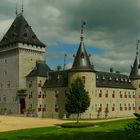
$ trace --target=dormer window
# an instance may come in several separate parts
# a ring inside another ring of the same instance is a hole
[[[111,81],[112,79],[112,77],[108,77],[108,80]]]
[[[127,82],[127,79],[125,77],[125,82]]]
[[[15,24],[12,25],[15,29],[16,25]]]
[[[99,78],[97,74],[96,78],[98,81]]]
[[[123,78],[121,78],[120,81],[123,82]]]
[[[105,80],[105,78],[106,77],[102,76],[102,80]]]
[[[119,80],[118,78],[115,79],[117,83]]]
[[[131,80],[129,78],[128,82],[131,83]]]
[[[27,37],[27,33],[26,32],[22,35],[25,37]]]
[[[34,39],[36,39],[36,35],[35,34],[31,37]]]
[[[81,56],[81,58],[84,58],[84,53],[82,51]]]
[[[60,75],[58,73],[57,78],[57,80],[60,80]]]
[[[27,24],[25,24],[25,28],[28,28],[30,26]]]

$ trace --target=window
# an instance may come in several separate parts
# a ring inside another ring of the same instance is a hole
[[[103,75],[102,78],[103,82],[105,79],[105,77]]]
[[[7,88],[10,88],[10,81],[7,81]]]
[[[59,91],[57,90],[55,90],[55,96],[57,99],[59,95]]]
[[[58,112],[58,105],[55,104],[55,112]]]
[[[31,93],[29,95],[29,99],[33,98],[32,97],[32,90]]]
[[[135,98],[135,95],[133,91],[133,98]]]
[[[102,93],[99,93],[99,97],[101,98],[102,97]]]
[[[127,94],[125,93],[124,97],[127,98]]]
[[[133,110],[135,110],[135,105],[133,103],[132,107],[133,105]]]
[[[39,84],[38,82],[38,87],[41,87],[42,85],[42,81],[40,80]]]
[[[45,112],[46,110],[46,104],[44,104],[44,108],[42,108],[42,111]]]
[[[38,98],[41,98],[41,90],[39,94],[38,93]]]
[[[42,111],[41,110],[41,105],[39,105],[38,112]]]
[[[32,86],[32,81],[30,81],[29,86],[30,89]]]
[[[120,80],[117,78],[114,80],[117,82]]]
[[[110,77],[108,77],[108,80],[111,81],[113,79]]]
[[[5,76],[7,75],[7,71],[4,72]]]
[[[108,97],[108,93],[106,93],[105,95],[106,99]]]
[[[96,78],[98,81],[99,78],[97,74]]]
[[[123,96],[120,92],[120,98],[123,98]]]
[[[124,106],[125,110],[127,110],[127,107],[125,103]]]
[[[5,63],[7,63],[7,59],[5,59]]]
[[[6,102],[6,97],[3,98],[4,102]]]
[[[112,97],[113,98],[115,98],[115,94],[113,92]]]
[[[120,111],[124,110],[123,109],[121,103],[120,106]]]
[[[131,107],[129,103],[128,106],[129,110],[131,110]]]
[[[102,104],[100,104],[98,111],[101,112],[102,110]]]
[[[115,111],[115,104],[113,104],[112,109],[112,111]]]

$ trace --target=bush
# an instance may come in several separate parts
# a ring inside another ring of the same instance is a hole
[[[64,128],[78,128],[91,127],[95,125],[95,124],[87,122],[82,122],[78,123],[65,123],[58,125]]]
[[[131,123],[128,124],[126,128],[125,126],[125,130],[128,134],[129,135],[136,136],[140,136],[140,114],[138,114],[134,113],[134,114],[137,118]]]

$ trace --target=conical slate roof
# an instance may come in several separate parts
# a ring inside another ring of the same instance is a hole
[[[82,41],[81,41],[76,55],[74,61],[73,65],[71,70],[73,71],[77,70],[75,71],[80,70],[89,71],[93,71],[93,69],[89,59],[89,57],[84,46],[84,42]]]
[[[140,78],[140,71],[139,67],[140,65],[138,57],[136,56],[133,66],[131,70],[130,74],[129,78],[130,76],[130,79],[136,79]]]
[[[41,42],[37,37],[35,33],[33,31],[31,27],[25,19],[22,13],[18,15],[17,15],[14,21],[7,32],[4,36],[2,40],[0,42],[0,46],[6,45],[12,43],[18,42],[27,43],[34,45],[39,45],[37,46],[45,47],[46,45]]]

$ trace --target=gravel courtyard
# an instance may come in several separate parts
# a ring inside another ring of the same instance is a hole
[[[17,116],[12,116],[0,115],[0,132],[15,130],[22,129],[30,128],[41,127],[45,127],[52,126],[56,124],[60,124],[65,122],[69,122],[65,120],[52,119],[44,118],[27,117]],[[90,120],[93,122],[103,122],[108,121],[119,120],[124,119],[135,118],[133,117],[127,117],[125,118],[118,118],[103,120]]]

